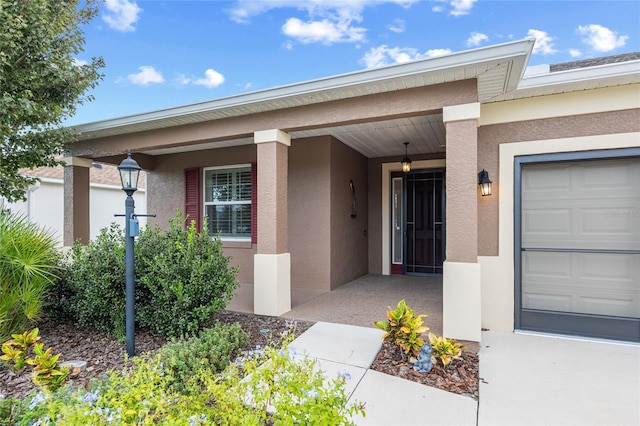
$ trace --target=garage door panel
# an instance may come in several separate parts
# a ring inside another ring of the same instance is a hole
[[[561,198],[563,194],[571,193],[572,184],[571,183],[571,171],[565,168],[550,164],[546,164],[529,171],[527,175],[522,177],[522,191],[532,198],[541,197],[546,198],[550,196],[557,198]]]
[[[590,297],[586,296],[581,298],[582,312],[590,314],[634,318],[640,318],[637,307],[638,305],[634,299],[627,299],[605,298],[600,295],[596,297]]]
[[[548,290],[543,293],[529,292],[523,295],[523,308],[535,310],[548,310],[560,312],[572,312],[572,297],[565,294],[551,294]]]
[[[588,207],[581,207],[586,201],[577,200],[567,201],[541,202],[535,203],[535,208],[523,203],[522,224],[522,246],[532,248],[600,249],[617,250],[640,250],[640,202],[632,204],[627,200],[618,200],[600,200],[590,201]],[[557,204],[566,204],[561,207]]]
[[[637,188],[640,181],[640,177],[637,167],[637,160],[633,159],[628,160],[604,161],[583,162],[579,167],[574,168],[574,173],[581,179],[580,186],[585,192],[591,192],[606,193],[613,190],[615,192],[620,191],[629,192]]]
[[[585,281],[590,281],[601,282],[605,281],[614,284],[618,288],[630,290],[636,288],[640,288],[638,284],[640,281],[640,255],[636,254],[585,253],[581,254],[573,254],[572,258],[579,263],[579,274],[578,279]]]
[[[563,241],[571,236],[572,232],[571,227],[571,220],[572,214],[571,209],[548,206],[542,206],[540,207],[527,209],[523,217],[522,223],[523,235],[523,241],[527,246],[534,245],[547,241],[549,239]]]
[[[561,282],[572,278],[571,265],[571,253],[528,252],[523,253],[522,272],[522,276],[528,282],[540,280],[547,281],[551,279],[557,282]]]
[[[640,318],[640,254],[547,252],[525,251],[522,255],[522,308],[527,309],[552,311],[581,314],[602,315],[635,318]]]

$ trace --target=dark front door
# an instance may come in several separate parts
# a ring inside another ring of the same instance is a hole
[[[404,270],[408,273],[442,274],[444,255],[444,202],[445,198],[444,183],[444,170],[418,170],[405,175],[405,243]]]

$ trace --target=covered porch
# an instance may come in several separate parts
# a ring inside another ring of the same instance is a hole
[[[442,335],[442,312],[443,306],[442,277],[436,276],[387,275],[368,274],[328,292],[322,292],[293,288],[291,310],[279,316],[290,319],[319,322],[320,321],[366,327],[373,327],[373,321],[384,320],[389,306],[394,308],[400,300],[404,299],[409,307],[413,309],[416,315],[427,314],[423,324],[429,327],[431,332]],[[239,312],[253,313],[253,284],[241,284],[235,296],[226,309]]]

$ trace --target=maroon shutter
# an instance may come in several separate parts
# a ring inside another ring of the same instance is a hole
[[[187,217],[187,224],[194,220],[196,221],[196,227],[199,232],[201,229],[201,216],[202,218],[201,209],[201,168],[190,168],[185,170],[185,214]]]
[[[257,183],[257,164],[252,162],[251,167],[251,230],[251,242],[255,245],[257,242],[257,190],[258,192]]]

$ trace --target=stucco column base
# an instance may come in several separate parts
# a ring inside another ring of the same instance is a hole
[[[461,263],[445,261],[443,267],[443,335],[448,338],[480,342],[481,337],[481,269],[479,263]]]
[[[281,254],[258,254],[254,255],[254,313],[259,315],[278,316],[291,310],[291,276],[290,253],[283,253]]]

